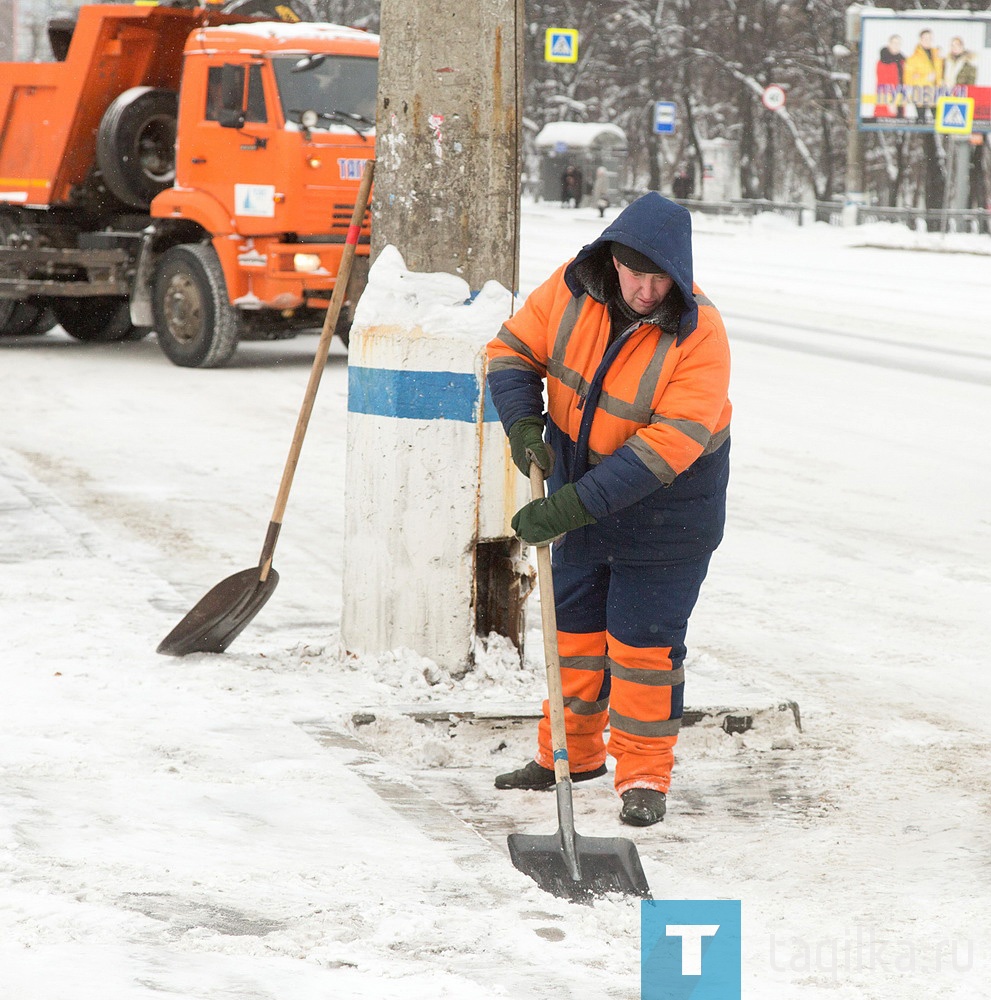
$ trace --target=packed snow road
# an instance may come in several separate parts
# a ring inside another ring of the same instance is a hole
[[[445,711],[537,706],[543,685],[538,615],[532,614],[524,671],[498,646],[480,652],[477,670],[457,680],[408,651],[353,662],[338,656],[345,461],[384,459],[346,454],[346,354],[335,345],[321,386],[275,559],[282,579],[274,598],[224,656],[156,657],[154,646],[210,585],[257,560],[309,370],[315,338],[242,346],[227,370],[175,369],[153,344],[83,345],[58,334],[0,342],[6,430],[0,443],[0,657],[0,998],[146,1000],[164,995],[199,1000],[327,1000],[637,997],[639,911],[626,899],[577,908],[543,894],[513,870],[500,846],[509,831],[554,832],[554,796],[493,792],[491,777],[530,753],[531,722],[444,719]],[[981,438],[990,413],[991,240],[913,236],[899,229],[797,229],[765,219],[742,225],[696,218],[696,279],[724,313],[733,346],[734,451],[729,523],[689,633],[688,704],[763,709],[794,698],[803,718],[768,710],[742,735],[704,724],[685,729],[664,826],[635,832],[617,823],[618,801],[605,781],[575,789],[578,832],[635,839],[656,898],[742,900],[744,996],[798,1000],[829,994],[837,1000],[971,1000],[989,995],[989,756],[991,741],[987,609],[991,604],[991,457]],[[524,293],[602,228],[596,211],[526,205],[520,269]],[[405,713],[411,704],[443,718],[425,725]]]

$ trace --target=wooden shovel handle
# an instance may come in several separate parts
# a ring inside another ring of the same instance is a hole
[[[540,599],[545,660],[546,667],[552,748],[556,781],[570,781],[570,767],[568,762],[563,697],[557,636],[557,627],[550,544],[536,547],[538,587]],[[543,472],[536,463],[530,462],[529,473],[532,500],[541,499],[545,494]]]
[[[276,499],[273,513],[259,562],[261,581],[265,581],[270,571],[276,543],[315,399],[345,296],[362,223],[369,202],[375,164],[375,160],[368,160],[365,165],[345,243],[337,278],[325,317],[314,359]]]

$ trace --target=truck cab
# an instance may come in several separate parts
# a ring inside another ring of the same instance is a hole
[[[355,191],[366,161],[374,155],[374,122],[377,79],[377,39],[367,33],[341,27],[300,23],[263,22],[202,28],[192,33],[186,43],[177,130],[174,185],[157,194],[149,209],[155,219],[192,221],[209,234],[224,274],[231,303],[242,312],[243,323],[272,327],[274,316],[312,323],[312,309],[324,307],[338,270],[354,204]],[[158,304],[157,325],[178,342],[199,340],[199,331],[184,331],[173,305],[181,308],[175,287],[152,297]],[[367,237],[350,297],[355,301],[367,270]]]

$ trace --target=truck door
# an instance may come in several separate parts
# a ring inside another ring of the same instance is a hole
[[[265,91],[264,63],[218,63],[208,66],[205,87],[200,93],[198,103],[195,87],[189,98],[198,104],[201,113],[187,118],[189,127],[182,135],[179,148],[181,184],[209,194],[222,204],[236,221],[238,231],[246,235],[270,233],[279,229],[276,220],[279,189],[279,172],[275,161],[278,146]]]

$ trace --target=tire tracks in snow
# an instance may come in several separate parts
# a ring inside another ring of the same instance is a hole
[[[837,330],[830,327],[729,312],[723,314],[730,328],[730,340],[747,342],[809,354],[958,381],[991,386],[991,355],[980,352],[947,348]]]

